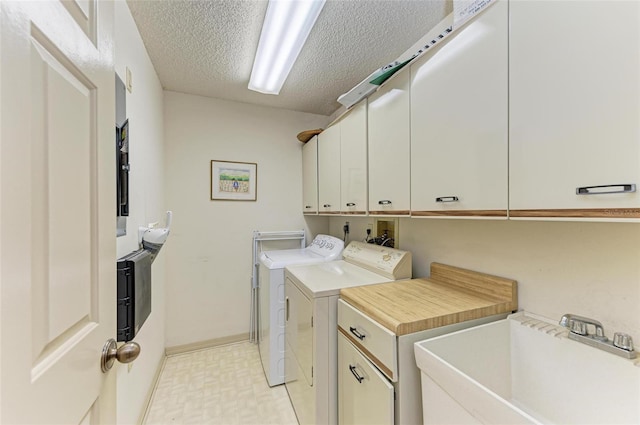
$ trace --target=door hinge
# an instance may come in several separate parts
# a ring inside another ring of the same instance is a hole
[[[397,399],[396,397],[396,393],[394,390],[393,396],[394,394],[394,401],[398,400]]]
[[[314,327],[314,318],[315,317],[311,316],[311,327]]]
[[[312,366],[311,371],[311,376],[313,379],[314,375],[314,369]]]

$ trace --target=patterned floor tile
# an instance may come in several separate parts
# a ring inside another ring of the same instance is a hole
[[[297,425],[298,423],[284,386],[269,387],[264,376],[257,346],[247,341],[173,356],[167,358],[148,409],[144,425],[182,424],[209,425]]]

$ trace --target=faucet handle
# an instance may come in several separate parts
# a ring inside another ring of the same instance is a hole
[[[604,334],[603,326],[599,321],[585,317],[572,314],[566,314],[561,317],[559,323],[561,326],[566,327],[573,333],[584,336],[588,336],[588,325],[594,326],[595,330],[594,338],[605,342],[607,338]]]
[[[582,335],[585,336],[588,334],[587,325],[585,322],[579,320],[573,319],[569,321],[569,327],[570,331],[576,334]]]
[[[634,350],[632,338],[630,335],[624,333],[616,332],[613,339],[613,344],[614,346],[630,352]]]

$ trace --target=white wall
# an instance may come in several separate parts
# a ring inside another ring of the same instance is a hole
[[[271,231],[306,229],[309,236],[328,229],[327,220],[321,216],[305,220],[302,215],[301,144],[295,137],[301,131],[321,127],[326,124],[328,117],[171,92],[164,92],[165,119],[166,193],[167,207],[175,211],[170,243],[164,248],[167,261],[167,294],[166,347],[174,347],[226,337],[241,336],[249,331],[250,281],[252,270],[252,235],[254,230]],[[210,160],[235,161],[257,163],[257,201],[210,201]]]
[[[163,183],[164,179],[163,128],[163,91],[125,1],[115,1],[115,64],[118,75],[125,82],[125,66],[131,70],[133,78],[133,89],[131,93],[127,92],[127,115],[130,125],[130,215],[127,220],[127,235],[117,239],[117,252],[118,258],[138,249],[137,234],[138,227],[164,219]],[[117,377],[117,424],[131,424],[138,423],[146,407],[146,403],[155,382],[155,376],[164,358],[165,298],[164,283],[165,279],[164,264],[166,254],[163,249],[152,265],[152,312],[134,340],[141,345],[141,354],[131,366],[118,364]],[[170,236],[168,244],[173,243]]]
[[[515,279],[518,283],[520,308],[558,321],[563,313],[573,313],[593,318],[602,322],[609,338],[615,330],[625,332],[640,340],[640,234],[640,225],[631,223],[557,222],[428,219],[400,219],[400,248],[413,252],[413,277],[428,277],[430,263],[434,261]],[[373,223],[373,218],[340,217],[330,219],[330,233],[341,238],[344,221],[350,221],[351,240],[362,240],[365,236],[366,223]]]

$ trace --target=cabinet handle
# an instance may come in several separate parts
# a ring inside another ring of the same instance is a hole
[[[351,333],[357,337],[358,339],[363,340],[365,337],[366,336],[357,331],[355,327],[350,327],[349,329]]]
[[[351,203],[346,203],[346,206],[349,207],[353,207],[357,204],[353,203],[349,202]]]
[[[436,198],[436,202],[455,202],[459,201],[459,198],[456,196],[447,196],[443,197],[438,197]]]
[[[612,185],[588,186],[584,187],[580,187],[576,188],[576,195],[594,195],[605,194],[628,193],[632,193],[636,191],[636,184],[614,184]],[[605,189],[609,188],[609,190]]]
[[[328,208],[332,206],[329,204],[324,204],[323,207],[326,208]]]
[[[349,368],[351,372],[355,378],[358,382],[358,383],[362,383],[362,382],[364,379],[364,377],[362,377],[358,374],[356,370],[356,366],[350,365],[349,364]]]
[[[290,298],[286,297],[286,306],[285,304],[286,319],[287,323],[289,320],[289,310],[290,312],[289,305],[289,299]]]
[[[387,205],[392,204],[391,200],[381,200],[377,202],[379,203],[377,204],[382,205]]]
[[[312,207],[313,206],[308,206],[308,205],[304,207],[307,209],[311,209]]]

